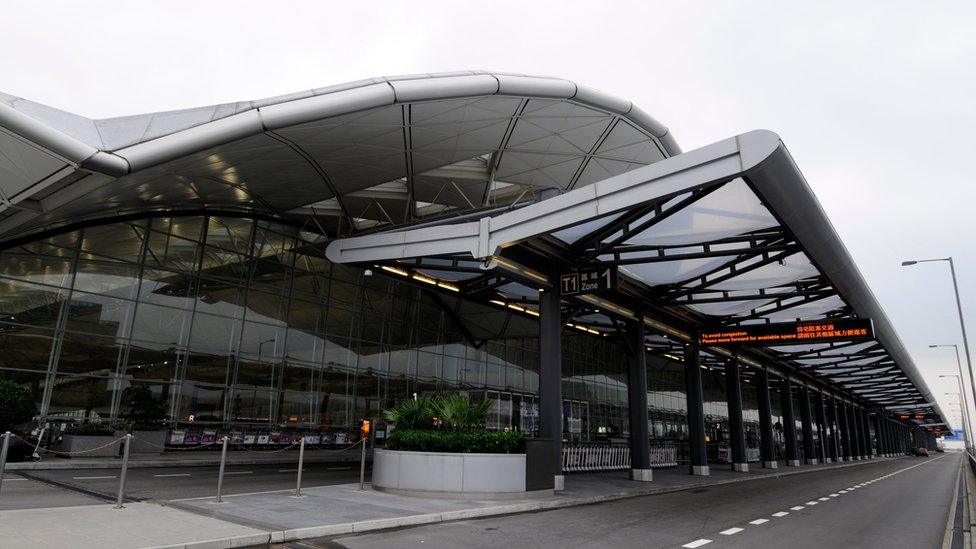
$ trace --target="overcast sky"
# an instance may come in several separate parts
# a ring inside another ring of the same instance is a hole
[[[98,118],[253,99],[375,76],[481,69],[564,77],[631,100],[668,126],[685,151],[752,129],[767,128],[781,135],[947,413],[950,385],[936,375],[957,372],[951,349],[928,349],[928,343],[962,343],[946,263],[900,268],[902,259],[954,256],[970,332],[976,339],[976,246],[973,241],[976,177],[971,166],[976,128],[976,3],[875,2],[860,7],[851,2],[707,2],[696,8],[680,2],[463,1],[431,2],[171,2],[167,3],[88,2],[22,2],[4,7],[0,47],[0,90],[94,118]]]

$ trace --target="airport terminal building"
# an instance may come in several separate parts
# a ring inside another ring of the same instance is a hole
[[[674,460],[705,474],[709,463],[794,462],[902,453],[948,430],[938,405],[778,135],[757,130],[684,153],[665,126],[629,102],[565,80],[477,71],[374,79],[260,100],[95,121],[0,92],[0,376],[29,387],[45,421],[114,420],[124,388],[144,384],[162,401],[173,427],[218,429],[342,431],[412,395],[461,391],[473,400],[492,399],[490,427],[561,440],[564,445],[629,443],[632,468],[649,469],[653,447],[675,447]]]

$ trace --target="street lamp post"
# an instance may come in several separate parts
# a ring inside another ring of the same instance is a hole
[[[956,378],[956,380],[960,393],[948,392],[944,394],[949,395],[956,394],[959,398],[959,405],[961,409],[961,420],[963,425],[964,445],[968,451],[971,447],[971,422],[968,413],[968,407],[965,396],[960,377],[957,375],[941,375],[938,377],[949,377]]]
[[[967,443],[972,444],[973,439],[972,435],[974,434],[972,427],[971,417],[969,417],[969,409],[967,400],[965,396],[965,391],[963,379],[963,372],[958,347],[956,344],[934,344],[928,346],[931,348],[942,348],[951,347],[955,350],[955,355],[957,359],[958,375],[941,375],[938,377],[955,377],[959,387],[964,417],[964,423],[968,422],[968,429],[964,424],[964,428],[967,428]]]
[[[964,348],[967,359],[967,364],[969,373],[970,385],[975,405],[976,403],[976,381],[974,377],[967,335],[964,322],[964,319],[955,271],[952,256],[945,258],[941,258],[921,260],[911,260],[902,262],[902,266],[911,266],[919,263],[930,262],[947,261],[949,265],[957,307]]]

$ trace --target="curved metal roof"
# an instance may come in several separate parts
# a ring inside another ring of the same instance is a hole
[[[460,296],[486,296],[485,282],[494,290],[493,302],[537,314],[538,287],[554,287],[554,271],[568,272],[578,268],[617,266],[623,279],[617,292],[570,298],[570,323],[596,335],[615,336],[612,316],[641,317],[653,328],[676,337],[668,341],[652,335],[647,344],[677,355],[681,341],[693,341],[699,329],[785,321],[831,321],[854,318],[871,318],[875,328],[874,339],[767,346],[760,353],[739,352],[742,360],[792,373],[817,386],[834,388],[846,397],[870,405],[924,416],[923,424],[938,425],[944,416],[927,385],[779,137],[769,131],[753,131],[519,209],[467,222],[386,232],[333,240],[326,251],[331,261],[372,263],[392,260],[436,279],[449,275]],[[507,271],[512,282],[506,282],[489,269]],[[525,280],[525,268],[535,270],[534,280]],[[732,350],[707,351],[717,359]],[[520,266],[505,265],[511,259]]]
[[[244,210],[292,217],[315,216],[333,234],[343,234],[381,225],[400,224],[435,215],[527,200],[544,188],[574,189],[681,152],[666,128],[632,103],[563,79],[474,71],[371,79],[266,99],[101,120],[94,120],[0,93],[0,241],[71,221],[164,208]]]

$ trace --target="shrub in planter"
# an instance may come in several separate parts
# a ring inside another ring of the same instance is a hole
[[[0,380],[0,433],[12,429],[16,426],[31,420],[37,412],[33,397],[29,391],[18,383],[8,380]]]
[[[385,419],[396,424],[396,428],[386,440],[386,448],[392,450],[462,453],[513,453],[522,450],[522,433],[489,431],[486,427],[487,414],[492,402],[488,400],[472,406],[466,398],[453,393],[434,397],[423,397],[402,402],[395,407],[384,412]]]
[[[77,436],[115,436],[115,431],[110,425],[99,423],[81,423],[79,424],[74,424],[67,427],[64,432],[64,435]]]
[[[490,431],[486,430],[458,431],[403,429],[398,428],[386,439],[386,448],[392,450],[461,453],[516,453],[522,449],[522,434],[517,432]]]
[[[157,431],[163,429],[163,422],[166,417],[165,411],[162,405],[152,394],[151,389],[147,386],[132,385],[126,388],[121,395],[121,408],[119,416],[124,422],[119,425],[129,431]]]

